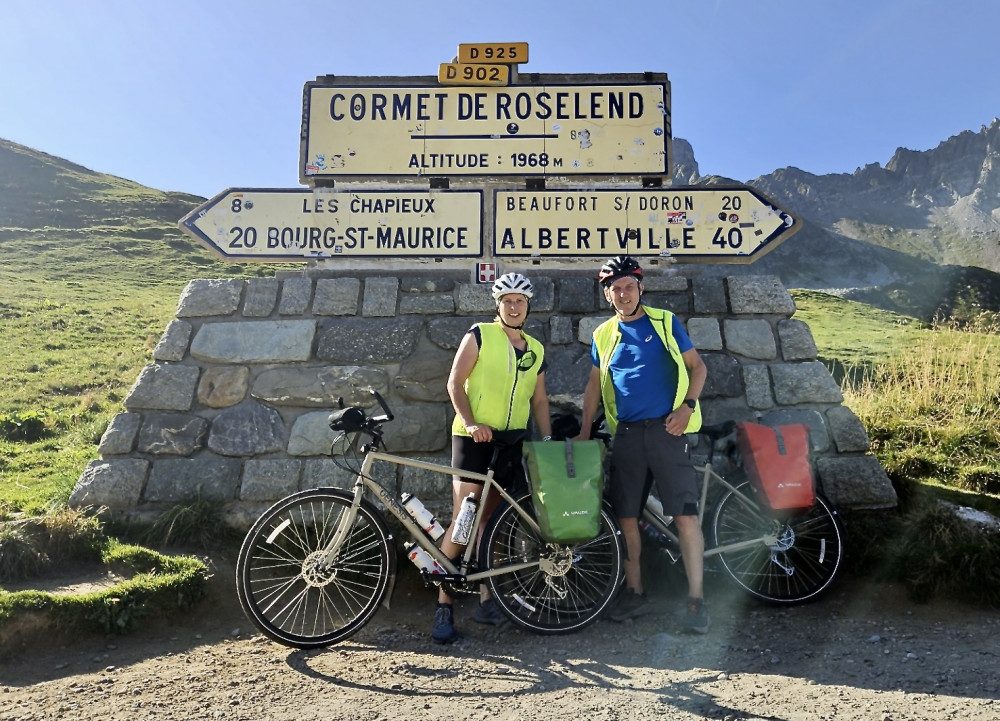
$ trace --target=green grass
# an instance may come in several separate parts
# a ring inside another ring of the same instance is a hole
[[[846,403],[863,422],[872,440],[872,450],[895,482],[916,481],[945,499],[1000,514],[1000,376],[996,369],[996,359],[1000,357],[1000,335],[994,319],[985,314],[961,327],[948,323],[926,324],[860,304],[815,292],[794,291],[799,317],[810,325],[821,357],[841,381]]]
[[[0,237],[0,459],[0,517],[47,514],[64,506],[85,465],[95,457],[99,439],[123,401],[173,314],[186,281],[193,278],[271,276],[281,266],[228,264],[217,259],[179,231],[176,223],[199,199],[156,191],[0,144]],[[999,510],[1000,446],[997,435],[1000,392],[990,359],[1000,358],[1000,339],[989,322],[967,331],[927,324],[910,317],[813,291],[792,291],[799,309],[796,316],[810,325],[822,358],[844,387],[846,401],[869,430],[875,452],[903,497],[922,497],[924,492],[993,511]],[[166,518],[149,533],[184,534],[192,515],[206,511],[190,503]],[[877,533],[906,527],[883,523]],[[938,590],[932,581],[921,578],[921,588]],[[908,562],[897,557],[891,564],[900,569]],[[26,567],[39,560],[24,555]]]

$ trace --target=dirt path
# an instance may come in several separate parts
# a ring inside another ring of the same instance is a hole
[[[463,641],[444,649],[428,641],[433,595],[405,574],[397,587],[391,611],[382,610],[355,638],[326,650],[303,652],[277,646],[253,631],[235,601],[231,562],[218,558],[209,599],[186,618],[154,622],[126,638],[84,638],[62,643],[48,639],[0,650],[0,721],[48,719],[295,719],[515,719],[606,720],[677,719],[889,721],[936,719],[996,720],[1000,715],[1000,613],[940,601],[926,606],[913,603],[896,587],[842,580],[827,597],[807,606],[784,609],[761,606],[730,589],[721,578],[709,582],[713,629],[704,637],[681,636],[674,612],[681,598],[664,583],[651,591],[659,610],[637,621],[619,625],[605,620],[571,636],[540,636],[506,627],[482,627],[471,622],[473,602],[464,602],[457,614]]]

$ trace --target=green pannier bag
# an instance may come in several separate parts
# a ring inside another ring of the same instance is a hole
[[[578,441],[524,442],[523,447],[531,488],[534,509],[541,532],[546,541],[562,544],[575,544],[595,538],[599,532],[602,503],[604,443],[596,440]]]

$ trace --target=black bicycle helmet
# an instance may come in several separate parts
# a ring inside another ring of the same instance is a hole
[[[601,268],[599,274],[599,282],[604,287],[608,287],[616,280],[623,277],[634,276],[638,281],[642,281],[643,275],[642,270],[637,261],[630,256],[626,255],[622,255],[609,259]]]

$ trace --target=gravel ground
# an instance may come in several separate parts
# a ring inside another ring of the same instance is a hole
[[[827,596],[807,605],[789,608],[763,607],[730,588],[722,578],[708,580],[713,627],[706,636],[681,635],[677,614],[682,597],[672,573],[649,591],[657,610],[625,625],[603,620],[571,636],[541,636],[507,627],[483,627],[472,622],[473,600],[462,601],[456,613],[463,640],[447,648],[428,641],[434,595],[406,571],[396,588],[392,605],[353,638],[329,649],[304,652],[281,647],[260,636],[244,617],[235,598],[231,560],[216,559],[209,599],[183,618],[152,621],[126,637],[61,639],[25,637],[0,648],[0,721],[48,719],[296,719],[518,719],[603,720],[678,719],[890,721],[934,719],[1000,719],[1000,613],[938,600],[927,605],[912,603],[898,587],[841,579]]]

